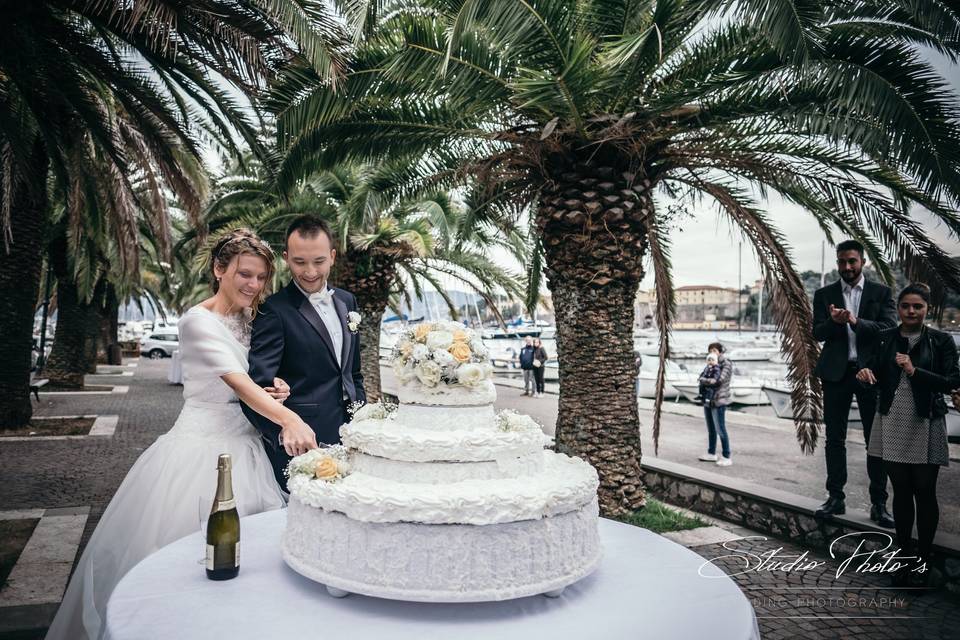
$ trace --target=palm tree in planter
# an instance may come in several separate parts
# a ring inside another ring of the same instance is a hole
[[[85,206],[97,197],[111,206],[79,226],[95,233],[113,216],[122,262],[116,266],[135,279],[137,242],[129,176],[142,171],[156,181],[156,191],[174,192],[196,221],[202,210],[202,195],[189,168],[202,154],[195,124],[202,123],[215,134],[203,138],[236,152],[236,137],[253,141],[255,129],[247,122],[249,115],[234,93],[256,94],[279,65],[299,55],[330,80],[337,75],[342,28],[330,18],[324,5],[307,0],[211,0],[201,3],[132,3],[121,1],[39,0],[3,4],[4,32],[0,48],[0,285],[5,293],[0,302],[0,362],[0,428],[24,426],[32,414],[28,392],[33,311],[38,297],[40,261],[51,207],[46,194],[49,177],[65,195],[71,217],[95,211]]]
[[[338,240],[336,260],[330,282],[355,294],[361,316],[361,360],[367,396],[371,401],[380,397],[380,321],[388,307],[398,310],[410,284],[419,296],[425,284],[436,288],[456,318],[456,303],[445,290],[443,281],[456,281],[495,309],[494,296],[500,292],[517,298],[523,294],[520,278],[491,260],[487,254],[496,247],[510,253],[522,264],[526,258],[526,239],[515,232],[493,233],[494,219],[472,215],[468,195],[462,204],[443,191],[424,188],[410,182],[412,160],[406,158],[376,165],[345,165],[312,174],[297,184],[293,193],[281,198],[272,177],[258,162],[248,163],[247,173],[225,177],[209,212],[210,230],[241,226],[252,227],[280,251],[284,243],[285,228],[295,216],[309,212],[329,220]],[[283,269],[278,269],[277,288],[285,277]]]
[[[955,207],[960,203],[960,122],[955,92],[918,51],[924,45],[955,61],[960,14],[950,5],[860,1],[760,2],[749,0],[424,0],[414,9],[399,1],[371,38],[359,44],[341,88],[335,92],[303,72],[289,81],[289,100],[277,124],[289,163],[280,169],[280,184],[291,181],[305,162],[318,169],[348,160],[364,161],[399,152],[414,154],[442,151],[500,196],[491,200],[531,206],[556,310],[560,382],[557,448],[588,458],[601,475],[600,502],[604,514],[622,514],[643,505],[632,335],[634,298],[647,263],[655,271],[661,333],[660,403],[672,308],[668,204],[672,198],[696,198],[712,203],[751,244],[766,276],[789,361],[795,412],[799,442],[809,452],[816,445],[820,390],[812,372],[818,348],[810,334],[811,312],[787,242],[756,202],[770,191],[804,207],[826,234],[839,231],[864,243],[873,262],[887,278],[891,261],[903,263],[909,274],[941,288],[960,284],[957,269],[910,213],[924,207],[955,236],[960,229]]]

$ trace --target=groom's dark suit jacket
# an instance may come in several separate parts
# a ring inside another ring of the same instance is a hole
[[[345,290],[334,289],[333,302],[341,324],[343,339],[340,367],[334,354],[332,339],[317,311],[292,281],[287,287],[271,296],[261,304],[254,319],[249,354],[249,375],[259,386],[272,386],[275,376],[289,383],[292,392],[284,404],[301,417],[316,433],[318,442],[331,444],[340,443],[339,429],[348,419],[347,406],[353,402],[366,400],[360,363],[360,333],[352,334],[347,327],[347,313],[357,309],[355,296]],[[278,442],[280,427],[244,405],[243,410],[249,420],[261,433],[265,448],[281,486],[286,487],[283,473],[289,458]]]
[[[816,290],[813,301],[813,334],[816,339],[824,342],[815,372],[824,381],[837,382],[844,378],[848,364],[848,338],[847,325],[833,322],[828,309],[831,304],[840,309],[845,308],[841,280]],[[866,366],[880,331],[897,325],[898,318],[890,287],[865,279],[854,331],[856,339],[858,369]]]

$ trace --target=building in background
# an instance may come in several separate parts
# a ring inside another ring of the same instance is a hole
[[[749,304],[750,290],[739,291],[735,288],[723,287],[711,285],[693,285],[675,288],[676,314],[673,329],[735,329],[738,324],[738,315],[743,313]],[[636,310],[637,324],[642,328],[649,328],[655,324],[656,294],[655,289],[639,291],[636,301]]]

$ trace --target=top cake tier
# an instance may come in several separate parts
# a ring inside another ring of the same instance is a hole
[[[427,386],[417,380],[409,380],[405,382],[398,382],[397,389],[397,394],[400,405],[421,405],[441,407],[477,407],[493,405],[496,399],[495,385],[488,379],[474,386],[450,385]]]
[[[491,380],[492,374],[488,351],[477,333],[454,322],[424,323],[407,328],[398,335],[391,357],[391,364],[397,379],[400,404],[442,406],[479,406],[493,404],[497,395]]]

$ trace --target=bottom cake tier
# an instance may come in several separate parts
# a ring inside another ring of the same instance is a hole
[[[371,523],[354,520],[341,513],[310,507],[291,495],[282,545],[283,560],[298,573],[332,588],[382,598],[427,602],[474,602],[503,600],[557,591],[593,572],[601,557],[596,500],[575,511],[538,519],[488,525],[395,523]]]

